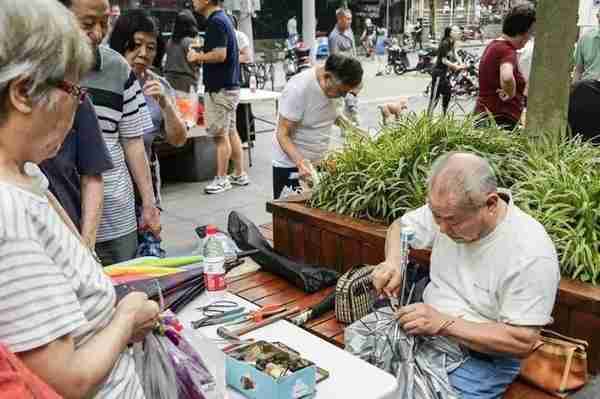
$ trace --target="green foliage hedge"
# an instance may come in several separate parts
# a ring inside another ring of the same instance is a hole
[[[458,120],[446,118],[430,119],[425,116],[411,115],[394,124],[385,126],[375,140],[348,132],[345,148],[328,156],[321,166],[322,178],[310,202],[310,206],[342,214],[388,224],[408,211],[417,208],[426,202],[426,178],[432,162],[445,152],[458,150],[474,152],[488,159],[496,171],[501,186],[512,190],[516,204],[543,224],[554,241],[558,251],[563,275],[600,285],[600,187],[600,149],[577,139],[563,137],[556,142],[530,143],[524,134],[508,133],[496,127],[476,128],[472,119]]]

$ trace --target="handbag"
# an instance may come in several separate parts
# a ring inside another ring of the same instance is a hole
[[[572,391],[583,387],[588,380],[587,353],[588,344],[586,341],[568,337],[546,329],[542,329],[540,338],[527,358],[522,361],[520,376],[523,380],[555,396],[565,397]]]
[[[370,312],[375,301],[376,296],[371,276],[375,266],[364,265],[354,267],[341,276],[338,281],[336,286],[335,309],[336,319],[343,323],[351,323],[364,317]]]

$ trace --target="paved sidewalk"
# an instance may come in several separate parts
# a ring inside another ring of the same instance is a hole
[[[258,225],[272,221],[265,209],[266,202],[272,198],[272,182],[271,153],[273,132],[258,134],[253,152],[253,167],[247,170],[252,182],[248,187],[236,187],[225,193],[210,195],[204,194],[204,188],[209,182],[190,183],[172,182],[164,182],[162,197],[162,204],[164,211],[162,215],[163,233],[163,246],[169,255],[187,254],[196,248],[198,241],[194,232],[195,227],[205,224],[215,224],[222,229],[227,228],[227,217],[232,210],[240,212]],[[376,77],[377,66],[375,62],[367,60],[362,64],[365,70],[364,87],[360,95],[359,110],[363,127],[376,131],[380,124],[380,114],[377,108],[379,104],[396,101],[402,97],[409,97],[409,108],[417,113],[426,109],[428,100],[422,94],[425,87],[430,81],[429,75],[418,73],[411,73],[400,77],[395,75]],[[256,115],[267,120],[275,120],[273,103],[265,103],[252,107]],[[275,86],[284,86],[281,69]],[[270,127],[258,121],[256,126],[259,131]],[[341,140],[338,136],[333,145],[339,144]]]

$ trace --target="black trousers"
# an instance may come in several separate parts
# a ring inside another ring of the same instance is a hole
[[[273,166],[273,198],[277,200],[280,196],[283,189],[287,186],[293,189],[300,187],[298,172],[298,168],[295,167],[291,168],[287,168],[277,167]]]
[[[432,80],[430,92],[430,96],[429,113],[432,114],[436,107],[439,100],[440,96],[442,97],[442,104],[444,116],[447,113],[449,106],[452,94],[451,87],[447,72],[443,71],[436,71],[434,68],[432,75]]]
[[[239,104],[236,111],[236,127],[241,140],[244,143],[248,142],[255,141],[255,121],[250,104]],[[247,123],[246,116],[246,112],[248,112],[248,116],[249,126]]]

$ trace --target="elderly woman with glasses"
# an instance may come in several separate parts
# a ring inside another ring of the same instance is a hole
[[[112,285],[64,211],[47,189],[47,181],[36,164],[56,154],[71,126],[75,112],[85,92],[77,84],[93,63],[93,53],[72,14],[58,2],[43,0],[4,0],[0,12],[0,147],[0,284],[3,298],[0,302],[0,340],[36,374],[63,397],[143,398],[144,394],[134,368],[133,358],[127,350],[128,344],[141,339],[154,325],[158,316],[158,305],[141,293],[130,294],[117,303]]]
[[[173,146],[183,146],[187,139],[187,128],[177,109],[175,101],[175,92],[167,80],[157,74],[152,68],[158,69],[164,54],[164,45],[161,39],[157,24],[153,18],[143,11],[137,11],[119,17],[114,26],[109,42],[110,47],[125,57],[139,81],[144,93],[145,98],[152,120],[152,127],[146,130],[144,136],[144,143],[151,170],[153,187],[157,205],[160,205],[160,171],[158,159],[153,143],[160,136]],[[137,209],[141,210],[141,201],[140,196],[136,194]]]

